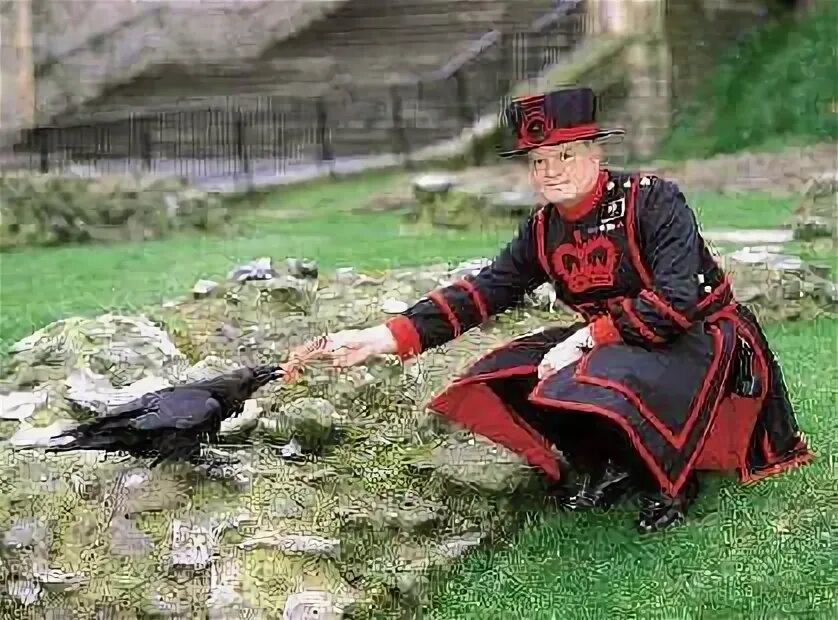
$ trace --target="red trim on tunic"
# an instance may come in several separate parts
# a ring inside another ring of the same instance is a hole
[[[747,452],[752,434],[768,393],[770,375],[769,368],[763,349],[749,325],[738,316],[732,304],[709,316],[707,322],[725,318],[733,321],[737,328],[737,333],[749,342],[757,363],[755,373],[761,380],[761,393],[752,399],[729,393],[723,402],[711,437],[703,451],[700,463],[700,469],[737,469],[741,483],[751,483],[794,467],[809,463],[815,456],[810,452],[801,439],[795,452],[801,449],[806,451],[792,456],[777,456],[766,435],[763,437],[761,449],[769,464],[753,472],[747,470]],[[730,282],[726,283],[718,289],[725,288]]]
[[[657,294],[650,290],[644,289],[639,293],[639,297],[652,305],[663,315],[677,324],[684,329],[687,329],[693,324],[686,316],[674,309],[672,305],[660,298]]]
[[[619,425],[627,434],[630,441],[649,468],[659,485],[665,492],[675,495],[672,491],[674,486],[658,465],[656,461],[646,448],[639,436],[628,421],[621,415],[600,406],[588,403],[552,399],[537,395],[532,393],[528,400],[534,404],[552,408],[557,408],[601,415]]]
[[[593,189],[576,203],[568,206],[560,205],[556,205],[558,211],[563,219],[569,221],[576,221],[589,213],[599,202],[602,196],[605,184],[609,176],[607,171],[601,170],[595,182]]]
[[[710,294],[697,304],[697,310],[701,312],[715,302],[722,298],[726,294],[731,293],[731,283],[728,275],[725,275],[722,281]]]
[[[748,447],[758,416],[763,404],[763,399],[746,398],[730,393],[721,401],[715,421],[699,458],[694,468],[701,470],[732,471],[743,472],[746,468]]]
[[[461,325],[456,315],[441,293],[438,291],[433,291],[428,294],[428,298],[432,300],[441,310],[452,327],[453,331],[453,337],[456,338],[461,334]]]
[[[676,310],[670,303],[655,292],[653,278],[644,261],[640,249],[640,241],[637,234],[635,215],[637,189],[638,185],[636,177],[632,176],[626,210],[626,238],[631,262],[643,282],[644,288],[638,296],[653,305],[659,312],[685,329],[689,328],[692,323],[684,314]],[[730,280],[726,274],[723,280],[713,291],[710,295],[697,304],[696,309],[700,312],[719,300],[725,294],[730,292]]]
[[[538,258],[547,277],[552,278],[551,273],[546,255],[544,225],[544,208],[542,208],[536,213],[535,222],[535,240]]]
[[[622,341],[620,333],[616,327],[611,317],[607,315],[600,315],[592,321],[590,325],[591,329],[591,334],[595,344],[599,346],[616,343]]]
[[[618,424],[626,433],[630,441],[646,464],[664,492],[672,496],[677,495],[693,468],[694,464],[702,453],[705,443],[714,424],[724,390],[719,388],[715,400],[711,405],[711,411],[706,430],[696,445],[695,449],[678,478],[672,482],[645,446],[639,435],[627,420],[620,414],[598,405],[549,398],[538,394],[539,390],[549,378],[539,382],[529,397],[530,402],[539,405],[598,414]],[[703,397],[698,400],[700,404],[696,405],[694,400],[694,407],[698,410],[705,400],[707,387],[713,375],[709,373],[705,378],[705,385],[702,390]],[[693,418],[698,414],[691,411],[688,417]],[[717,327],[713,337],[720,337]],[[729,369],[730,362],[728,362],[728,368],[724,369],[726,374]],[[717,357],[714,357],[714,363],[717,363]]]
[[[508,407],[490,387],[480,383],[490,380],[537,373],[537,366],[526,365],[463,378],[455,381],[441,393],[432,399],[429,407],[464,427],[502,445],[525,458],[530,465],[540,468],[549,477],[558,481],[561,477],[559,465],[548,441]]]
[[[632,175],[628,197],[626,201],[626,238],[629,254],[632,264],[640,277],[644,287],[651,290],[653,287],[653,280],[642,258],[640,251],[640,245],[637,237],[635,211],[638,182],[636,178]]]
[[[632,325],[640,334],[644,338],[655,343],[663,343],[665,340],[653,332],[639,317],[636,313],[629,298],[624,298],[621,305],[624,314]]]
[[[660,312],[686,330],[692,323],[686,316],[674,309],[670,303],[660,297],[654,290],[654,280],[642,257],[642,253],[640,249],[640,241],[637,234],[635,214],[638,179],[632,175],[626,210],[626,238],[631,262],[640,277],[645,289],[638,295],[651,304]]]
[[[480,293],[474,285],[473,283],[465,279],[463,279],[453,283],[453,285],[465,289],[476,306],[480,315],[482,323],[488,319],[488,313]]]
[[[815,457],[805,446],[800,446],[807,450],[803,453],[799,454],[785,460],[767,466],[753,472],[743,471],[740,475],[740,480],[744,483],[751,483],[759,481],[767,477],[780,473],[789,469],[801,466],[809,463],[813,461]]]
[[[701,389],[691,405],[682,429],[676,434],[661,421],[660,417],[650,410],[639,396],[628,386],[612,380],[592,376],[586,373],[589,356],[585,356],[576,367],[574,379],[578,382],[584,383],[614,390],[624,396],[657,431],[672,445],[678,449],[682,448],[688,437],[706,400],[712,378],[717,375],[722,355],[723,338],[718,327],[709,325],[713,338],[713,357],[709,368],[703,380]]]
[[[757,397],[761,399],[767,395],[768,391],[769,366],[758,340],[750,328],[739,316],[735,310],[735,306],[730,305],[709,316],[706,320],[707,323],[714,323],[720,319],[727,319],[732,321],[737,329],[737,333],[745,338],[753,351],[758,364],[757,374],[762,379],[761,392]]]
[[[398,315],[386,321],[385,324],[392,334],[397,345],[397,355],[403,360],[410,358],[421,353],[422,351],[420,335],[412,321],[407,317],[403,315]]]
[[[795,466],[807,463],[813,459],[814,456],[800,439],[798,448],[806,450],[805,454],[800,454],[790,458],[784,455],[778,454],[770,442],[767,432],[763,437],[761,448],[768,464],[756,472],[741,474],[742,481],[754,481]],[[768,395],[770,374],[769,365],[762,348],[750,326],[736,314],[734,305],[730,305],[711,316],[714,320],[720,317],[729,318],[735,321],[740,333],[748,341],[756,359],[758,366],[757,374],[762,380],[762,388],[759,398],[761,404]]]

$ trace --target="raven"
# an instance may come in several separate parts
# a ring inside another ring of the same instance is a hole
[[[137,458],[153,458],[151,469],[169,459],[179,459],[200,463],[201,440],[215,441],[223,420],[242,412],[245,402],[259,388],[286,375],[282,366],[262,366],[254,368],[242,368],[218,377],[164,389],[146,394],[95,419],[78,425],[52,438],[47,452],[62,452],[80,450],[101,450],[123,452]],[[72,439],[59,444],[53,442],[68,437]]]

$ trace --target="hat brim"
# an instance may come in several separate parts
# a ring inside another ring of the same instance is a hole
[[[549,146],[555,146],[572,142],[585,141],[603,142],[615,137],[623,136],[626,130],[614,128],[600,130],[593,134],[576,138],[572,140],[555,141],[547,142],[535,146],[499,152],[498,156],[504,158],[509,158],[524,155],[537,148]]]

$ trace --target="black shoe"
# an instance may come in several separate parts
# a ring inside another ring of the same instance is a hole
[[[632,488],[632,481],[630,472],[609,460],[599,476],[593,478],[589,475],[583,476],[580,483],[571,491],[558,498],[560,506],[565,510],[574,511],[587,510],[597,508],[610,508],[620,501]]]
[[[650,533],[658,531],[682,522],[686,519],[688,509],[698,495],[699,485],[696,475],[692,474],[688,479],[680,493],[674,498],[660,492],[642,496],[640,500],[641,509],[636,528],[642,533]]]

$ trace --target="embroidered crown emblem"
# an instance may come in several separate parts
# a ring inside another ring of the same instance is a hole
[[[612,286],[614,282],[614,270],[617,258],[615,246],[611,240],[605,236],[598,236],[582,242],[580,231],[576,230],[574,234],[575,243],[565,243],[558,247],[553,255],[554,268],[562,278],[568,290],[572,293],[580,293],[596,287]]]

